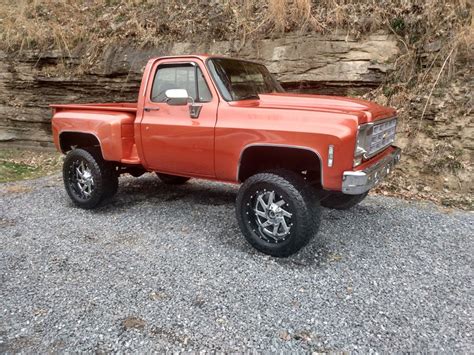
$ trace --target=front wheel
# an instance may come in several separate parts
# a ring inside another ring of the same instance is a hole
[[[118,183],[118,175],[111,164],[103,160],[100,154],[92,150],[90,151],[83,149],[74,149],[67,154],[64,161],[63,168],[63,179],[66,190],[73,203],[78,206],[85,209],[91,209],[95,207],[104,199],[113,195],[117,191]]]
[[[331,193],[320,202],[323,207],[334,209],[343,210],[349,209],[360,203],[368,194],[368,192],[362,194],[354,195],[349,195],[337,192],[333,192],[335,193]]]
[[[239,225],[242,232],[249,243],[261,252],[278,257],[285,257],[297,252],[306,245],[317,232],[320,224],[320,206],[312,188],[297,174],[290,171],[277,171],[279,172],[261,173],[253,176],[246,180],[239,190],[236,203],[236,212]]]

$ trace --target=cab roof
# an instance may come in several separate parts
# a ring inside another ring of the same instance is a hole
[[[231,57],[223,55],[208,54],[204,53],[206,54],[197,54],[175,55],[164,56],[154,57],[149,60],[155,62],[158,60],[167,59],[191,58],[201,59],[204,63],[207,59],[213,58],[217,58],[230,59],[237,60],[254,63],[261,64],[259,62],[251,60],[239,58]]]
[[[220,55],[202,54],[187,54],[185,55],[176,55],[162,56],[154,57],[150,59],[155,61],[161,59],[165,59],[184,58],[196,58],[200,59],[204,61],[210,58],[227,58],[231,59],[231,58],[224,56]]]

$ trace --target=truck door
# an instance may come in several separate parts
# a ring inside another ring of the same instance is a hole
[[[157,62],[152,70],[144,100],[144,110],[141,124],[142,150],[144,158],[148,168],[165,173],[191,175],[207,177],[215,177],[214,160],[214,132],[217,118],[218,96],[202,63],[197,60],[183,61],[182,57],[180,60],[169,59]],[[168,103],[165,92],[170,89],[186,89],[189,96],[194,99],[194,106],[203,106],[199,109],[198,115],[191,115],[189,105],[172,105]]]

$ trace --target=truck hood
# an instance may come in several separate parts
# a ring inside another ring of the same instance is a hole
[[[360,99],[334,96],[312,95],[284,93],[273,93],[269,94],[260,94],[257,106],[262,107],[293,109],[307,109],[319,111],[354,114],[358,114],[359,124],[373,121],[389,117],[396,115],[396,110],[392,108],[386,107],[375,103]]]

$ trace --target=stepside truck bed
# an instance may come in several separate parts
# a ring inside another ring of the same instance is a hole
[[[65,151],[60,142],[70,142],[72,136],[76,137],[72,143],[77,145],[81,143],[81,138],[77,135],[82,133],[94,135],[97,141],[95,145],[100,146],[103,157],[106,160],[120,162],[123,164],[135,164],[139,165],[142,163],[138,156],[134,133],[134,126],[137,110],[137,103],[93,103],[91,104],[55,104],[51,105],[54,114],[53,123],[53,134],[56,146],[62,151]]]

